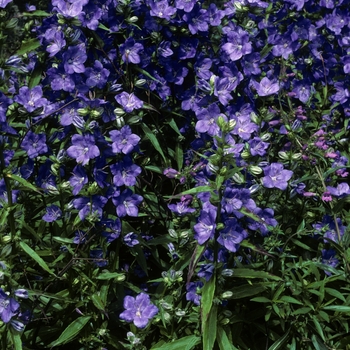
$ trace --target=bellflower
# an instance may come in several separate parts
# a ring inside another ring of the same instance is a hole
[[[62,48],[66,45],[66,42],[64,38],[64,33],[61,31],[57,31],[55,30],[52,36],[51,38],[50,36],[50,42],[46,47],[46,51],[50,53],[49,57],[53,57],[54,56],[59,52],[60,52]],[[45,38],[48,40],[49,40],[46,35],[45,34]]]
[[[193,228],[195,232],[194,237],[200,245],[204,244],[206,241],[214,237],[216,226],[216,222],[217,208],[213,206],[210,202],[205,202],[201,211],[199,219],[197,224],[195,224]]]
[[[196,114],[198,120],[195,127],[196,131],[200,133],[207,133],[211,136],[215,136],[219,134],[220,130],[220,129],[217,123],[216,124],[217,119],[220,115],[225,119],[227,119],[227,117],[221,114],[220,114],[220,110],[217,104],[212,103],[214,104],[209,105],[208,108],[204,108],[199,111]]]
[[[78,44],[80,45],[73,46],[69,46],[67,51],[63,54],[63,60],[65,72],[68,74],[78,73],[82,73],[85,72],[85,68],[84,64],[87,59],[86,49],[84,44]]]
[[[182,18],[188,25],[189,31],[190,29],[191,34],[195,34],[199,31],[206,32],[209,28],[208,24],[209,20],[209,17],[206,9],[200,8],[200,6],[196,4],[192,10],[192,11],[183,15]]]
[[[15,96],[14,101],[22,105],[28,112],[32,112],[38,108],[40,107],[44,107],[48,103],[47,99],[42,97],[43,94],[41,86],[35,86],[34,88],[30,89],[26,86],[24,86],[19,89],[19,92],[17,96]]]
[[[333,268],[337,267],[339,263],[339,259],[336,256],[336,251],[333,249],[322,249],[322,263],[327,265]],[[331,272],[325,270],[325,274],[328,276],[331,276]]]
[[[93,135],[87,134],[83,135],[75,134],[72,138],[72,145],[67,150],[67,155],[72,158],[76,159],[77,162],[83,164],[81,165],[86,165],[89,161],[91,159],[98,157],[100,154],[99,148],[95,144],[95,139]]]
[[[107,202],[107,198],[104,197],[99,195],[94,195],[90,197],[80,197],[73,199],[72,204],[74,208],[79,210],[79,216],[82,221],[90,214],[100,218],[102,217],[102,210],[105,205]]]
[[[46,135],[44,134],[36,134],[32,131],[28,131],[21,143],[21,148],[27,152],[29,158],[33,159],[40,155],[45,153],[48,152],[48,148],[46,144]]]
[[[56,205],[51,205],[46,208],[46,214],[41,218],[46,222],[53,222],[61,218],[62,216],[62,212],[60,208]]]
[[[109,219],[105,219],[101,220],[101,223],[104,227],[104,231],[102,232],[102,236],[106,238],[107,243],[111,243],[112,242],[119,237],[121,232],[122,226],[121,222],[119,218],[114,219],[116,220]]]
[[[125,43],[120,46],[120,52],[122,56],[122,60],[126,63],[132,63],[137,64],[141,62],[141,59],[139,53],[144,49],[143,45],[139,43],[135,43],[135,40],[131,37],[125,41]]]
[[[152,16],[163,18],[169,21],[171,18],[176,12],[176,8],[170,6],[167,0],[163,0],[157,1],[156,1],[151,0],[147,1],[151,9],[150,14]]]
[[[239,243],[243,241],[244,239],[248,237],[248,233],[238,224],[237,219],[233,218],[226,221],[225,222],[225,228],[221,231],[217,241],[228,250],[232,252],[236,252],[237,251],[239,247]]]
[[[200,304],[201,297],[198,293],[198,292],[203,286],[203,282],[199,281],[195,282],[191,282],[187,285],[186,290],[187,291],[186,295],[186,299],[187,301],[191,301],[197,306],[201,305]]]
[[[193,8],[196,3],[196,0],[175,0],[175,5],[177,9],[185,10],[183,11],[185,12],[191,12]]]
[[[141,293],[135,297],[129,296],[125,296],[123,305],[125,309],[119,316],[122,320],[129,322],[133,322],[137,328],[145,328],[151,318],[152,318],[157,314],[159,310],[155,305],[151,303],[150,298],[147,294]]]
[[[110,74],[110,71],[103,67],[102,63],[100,61],[96,60],[95,59],[94,67],[92,68],[86,68],[85,73],[83,73],[87,76],[86,85],[87,85],[91,88],[96,86],[98,88],[102,89],[105,85]]]
[[[114,196],[112,197],[112,201],[116,208],[116,212],[119,217],[123,217],[127,215],[129,216],[136,217],[138,216],[138,205],[142,202],[143,198],[142,196],[133,193],[131,189],[127,187],[121,194],[116,197]]]
[[[52,4],[54,7],[55,5],[58,12],[59,13],[65,17],[72,18],[77,16],[80,15],[83,10],[83,6],[87,4],[89,0],[52,0]]]
[[[3,290],[4,289],[0,288],[0,316],[1,320],[5,323],[8,323],[11,319],[11,318],[19,313],[20,304],[13,298],[9,297]]]
[[[342,198],[347,196],[350,195],[350,188],[348,184],[348,183],[343,182],[345,183],[342,183],[338,184],[336,188],[335,187],[327,186],[327,189],[329,193],[333,196],[338,198]]]
[[[136,183],[136,177],[141,173],[142,169],[137,165],[133,163],[131,158],[127,156],[123,158],[123,160],[117,163],[110,166],[111,171],[114,176],[113,178],[113,182],[115,186],[134,186]]]
[[[251,81],[253,86],[256,90],[259,96],[267,96],[272,95],[277,93],[280,89],[279,83],[275,80],[270,80],[269,78],[265,77],[259,83],[253,80]]]
[[[109,132],[112,142],[112,149],[113,153],[121,153],[128,154],[132,152],[137,145],[140,140],[139,136],[135,134],[132,134],[131,128],[127,125],[122,127],[120,131],[118,130],[113,130]]]
[[[131,233],[126,234],[123,239],[125,244],[130,247],[133,247],[139,244],[138,235],[133,232],[129,232]]]
[[[108,265],[108,260],[104,257],[104,253],[102,249],[101,248],[97,248],[90,251],[90,257],[93,261],[94,265],[95,265],[98,267],[104,267]]]
[[[223,45],[222,49],[229,57],[232,61],[236,61],[240,59],[244,55],[250,54],[252,51],[252,46],[249,41],[249,37],[248,33],[243,30],[239,27],[237,27],[236,31],[232,31],[228,33],[228,42]]]
[[[8,4],[13,1],[11,0],[0,0],[0,8],[5,8],[7,5]]]
[[[61,90],[69,92],[72,92],[75,88],[75,82],[76,84],[75,75],[73,74],[67,74],[64,69],[61,65],[57,68],[50,68],[47,70],[47,74],[52,90],[57,91]]]
[[[78,164],[73,170],[72,175],[69,180],[70,184],[73,188],[72,195],[76,195],[80,192],[84,185],[88,183],[88,177],[85,171],[84,167]]]
[[[132,93],[130,94],[126,92],[122,92],[122,93],[116,96],[115,97],[116,101],[122,106],[125,112],[129,113],[133,111],[135,109],[139,109],[143,107],[143,101],[138,98]]]
[[[259,137],[254,137],[254,138],[248,141],[248,142],[250,146],[250,151],[251,155],[255,156],[257,155],[264,156],[266,153],[266,151],[270,144],[262,141]]]
[[[277,188],[282,190],[286,189],[288,184],[287,181],[292,177],[293,173],[293,171],[289,170],[284,170],[283,168],[283,164],[277,163],[270,163],[272,164],[266,167],[265,166],[264,172],[265,176],[262,179],[262,183],[264,187],[269,188]]]

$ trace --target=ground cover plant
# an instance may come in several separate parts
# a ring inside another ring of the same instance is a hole
[[[150,0],[62,0],[22,2],[13,0],[0,0],[0,241],[0,327],[1,349],[144,349],[161,350],[190,349],[250,350],[271,349],[349,349],[350,290],[349,205],[349,143],[350,1],[337,0],[240,1]]]

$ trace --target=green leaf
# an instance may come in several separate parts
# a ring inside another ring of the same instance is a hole
[[[342,293],[341,293],[338,291],[334,289],[330,288],[325,288],[325,292],[326,292],[331,295],[345,302],[346,300]]]
[[[233,294],[231,298],[229,299],[239,299],[252,296],[261,293],[265,291],[265,287],[261,283],[257,283],[252,285],[248,284],[236,287],[230,290]]]
[[[325,341],[325,337],[321,326],[319,322],[315,316],[312,316],[312,319],[316,329],[318,333],[321,337],[323,341]]]
[[[33,185],[26,180],[19,176],[12,174],[4,174],[5,177],[12,179],[18,182],[24,186],[25,187],[38,193],[41,193],[38,188]]]
[[[167,159],[166,159],[161,146],[160,145],[157,138],[154,134],[149,128],[146,124],[142,123],[141,126],[145,134],[148,139],[159,153],[162,157],[166,165],[168,163]]]
[[[205,192],[211,191],[211,187],[209,186],[198,186],[183,192],[180,194],[179,195],[195,194]]]
[[[289,337],[290,329],[290,327],[287,332],[281,337],[277,340],[270,346],[268,350],[274,350],[285,349],[284,344],[288,338]]]
[[[217,332],[217,340],[220,350],[238,350],[229,340],[224,329],[223,328],[219,326]]]
[[[30,89],[38,85],[39,84],[42,77],[43,66],[39,63],[37,63],[30,77],[28,86]]]
[[[161,174],[163,174],[163,170],[160,167],[148,165],[144,167],[145,169]]]
[[[338,312],[346,313],[350,313],[350,306],[334,305],[328,305],[330,306],[325,306],[321,309],[326,310]]]
[[[311,340],[313,345],[315,349],[316,350],[328,350],[328,346],[327,348],[323,343],[322,345],[321,339],[319,339],[314,333],[311,337]]]
[[[178,142],[175,147],[175,156],[179,172],[182,168],[183,164],[183,151],[181,146]]]
[[[22,350],[22,347],[21,334],[12,329],[11,330],[11,335],[12,341],[14,348],[14,350]]]
[[[264,271],[261,271],[243,268],[237,268],[239,269],[234,269],[234,272],[232,277],[244,278],[248,279],[253,278],[265,278],[274,280],[278,281],[282,281],[282,278],[276,276]]]
[[[304,305],[304,304],[293,297],[287,296],[285,295],[281,297],[280,300],[283,301],[290,303],[302,305]]]
[[[49,345],[49,347],[54,347],[59,345],[68,343],[69,342],[75,338],[80,332],[91,318],[91,316],[82,316],[73,321],[62,333],[57,340],[56,340]]]
[[[204,284],[202,289],[201,308],[201,323],[203,347],[203,350],[212,350],[215,343],[217,327],[216,329],[217,313],[217,306],[213,305],[213,301],[216,287],[216,274],[214,273],[210,280]]]
[[[251,301],[263,303],[271,303],[271,300],[265,297],[256,297],[249,300],[251,300]]]
[[[150,348],[152,349],[150,350],[190,350],[200,343],[200,337],[194,336],[196,335],[192,335],[190,336],[184,337],[174,341],[175,342],[163,344],[162,346],[158,347],[158,346]]]
[[[93,302],[93,303],[96,307],[98,309],[102,311],[105,311],[105,306],[100,296],[98,296],[100,295],[96,293],[92,295],[91,298]]]
[[[181,137],[183,137],[183,136],[180,132],[176,123],[172,117],[171,119],[168,123],[171,128]]]
[[[44,260],[31,248],[23,241],[20,241],[19,245],[25,253],[39,264],[44,270],[53,275],[56,276],[54,272],[50,269]]]
[[[26,17],[49,17],[51,14],[41,10],[36,10],[36,11],[28,13],[29,12],[23,12],[22,15]]]
[[[117,278],[118,279],[124,279],[125,277],[125,275],[121,273],[113,272],[106,272],[99,274],[96,278],[96,279],[101,280],[108,280]]]
[[[19,50],[16,53],[16,55],[20,56],[21,55],[28,53],[34,50],[39,47],[41,45],[39,40],[35,39],[31,39],[23,43]]]

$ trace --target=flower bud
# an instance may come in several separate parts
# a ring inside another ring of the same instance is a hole
[[[221,115],[220,115],[217,120],[217,124],[221,130],[224,130],[227,123],[226,122],[223,116]]]
[[[6,244],[11,242],[11,237],[10,235],[6,235],[4,236],[3,236],[1,240],[2,242],[2,243]]]
[[[279,153],[278,151],[278,155],[281,159],[285,160],[289,160],[289,156],[286,152],[282,151],[280,151]]]
[[[116,117],[123,117],[121,116],[125,115],[125,111],[121,108],[115,108],[114,111],[114,115],[115,113]]]
[[[219,172],[219,167],[209,162],[208,165],[209,170],[210,170],[212,173],[217,174],[218,170]]]
[[[173,238],[178,238],[178,236],[175,230],[173,229],[169,229],[168,231],[169,235]]]
[[[180,238],[187,239],[189,235],[189,232],[187,231],[182,231],[180,234]]]
[[[134,23],[138,21],[138,17],[137,16],[134,16],[130,17],[127,21],[130,23]]]
[[[77,111],[80,116],[85,116],[89,114],[89,109],[87,108],[78,108]]]
[[[227,299],[232,297],[233,296],[233,292],[231,291],[227,291],[223,293],[222,292],[221,298],[223,299]]]
[[[271,138],[271,134],[269,133],[267,133],[265,134],[260,137],[262,141],[267,141]]]
[[[254,175],[258,175],[262,173],[262,169],[260,167],[256,166],[251,166],[248,168],[250,172]]]
[[[231,269],[223,269],[221,273],[222,275],[222,276],[226,277],[230,277],[233,276],[234,271]]]
[[[230,120],[229,121],[229,126],[230,130],[233,130],[236,124],[236,120],[232,119]]]
[[[255,193],[259,190],[260,186],[259,184],[255,184],[253,185],[249,188],[250,194],[254,194]]]
[[[220,322],[223,326],[224,325],[231,323],[229,322],[231,321],[227,318],[222,319]]]
[[[179,309],[175,311],[175,313],[178,317],[182,317],[186,315],[186,311],[184,310]]]
[[[233,179],[231,180],[238,184],[243,184],[245,181],[244,177],[240,174],[239,173],[235,173],[232,177],[231,179]]]
[[[125,125],[125,121],[123,117],[121,116],[116,116],[116,124],[117,128],[121,128]]]
[[[241,157],[244,159],[248,159],[251,155],[249,151],[245,150],[243,152],[242,150]]]
[[[115,279],[115,281],[119,282],[123,282],[126,278],[125,274],[122,274],[118,275]]]
[[[136,81],[135,84],[136,87],[142,87],[145,83],[146,85],[146,80],[144,79],[140,79]]]
[[[260,123],[260,119],[259,118],[256,114],[257,113],[253,112],[250,114],[251,121],[256,124],[259,124]]]
[[[302,155],[301,153],[296,153],[292,155],[292,159],[294,160],[298,160],[301,159]]]

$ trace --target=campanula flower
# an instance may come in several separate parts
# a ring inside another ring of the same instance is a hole
[[[287,189],[288,181],[292,176],[294,171],[288,170],[284,170],[283,164],[277,163],[270,163],[272,164],[266,167],[265,166],[264,172],[265,176],[262,179],[262,183],[264,187],[269,188],[277,188],[283,190]]]
[[[146,293],[141,293],[135,297],[129,296],[125,296],[124,300],[124,304],[125,311],[122,312],[119,317],[123,320],[129,322],[133,322],[137,328],[145,328],[151,318],[152,318],[157,314],[159,310],[155,305],[151,303],[149,295],[145,294]]]
[[[87,134],[83,135],[75,134],[72,138],[72,145],[67,150],[67,155],[72,158],[76,159],[77,163],[81,163],[82,165],[86,165],[89,161],[91,159],[98,157],[100,154],[99,148],[95,144],[95,139],[93,135]]]

